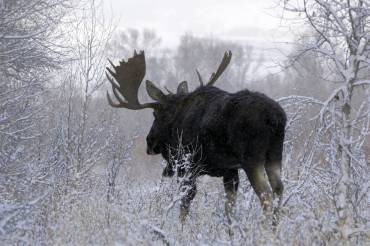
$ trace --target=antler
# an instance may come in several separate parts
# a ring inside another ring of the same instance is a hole
[[[212,74],[209,80],[206,84],[206,86],[212,86],[222,74],[225,70],[229,64],[232,56],[231,50],[227,52],[226,51],[221,62],[216,72]],[[197,75],[201,86],[203,86],[204,85],[203,80],[198,70],[196,70]]]
[[[112,90],[115,96],[119,103],[114,103],[110,97],[110,96],[107,90],[107,98],[109,103],[112,107],[134,109],[132,110],[137,110],[145,108],[154,108],[158,103],[152,103],[140,104],[138,98],[138,91],[141,83],[145,75],[146,67],[144,51],[142,51],[138,54],[134,50],[134,56],[128,59],[126,63],[123,59],[118,66],[114,66],[114,64],[109,60],[108,60],[112,67],[113,67],[114,71],[107,67],[108,74],[106,71],[106,75],[112,86]],[[115,80],[115,81],[108,75],[110,74]]]

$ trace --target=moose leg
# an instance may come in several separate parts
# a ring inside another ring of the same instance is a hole
[[[273,223],[274,228],[278,224],[279,216],[279,211],[282,201],[283,187],[284,189],[281,179],[282,159],[284,132],[282,129],[270,144],[269,148],[266,155],[267,159],[265,166],[266,173],[268,177],[274,196],[278,195],[278,205],[274,208]]]
[[[272,161],[274,162],[269,162],[265,164],[265,168],[273,193],[279,197],[277,198],[279,198],[277,207],[274,208],[273,215],[273,221],[272,223],[274,227],[277,226],[279,218],[279,209],[282,201],[283,185],[283,184],[280,177],[281,177],[281,161]]]
[[[266,174],[267,174],[272,190],[274,194],[278,195],[279,199],[281,198],[283,191],[283,184],[281,180],[281,161],[276,161],[272,162],[267,162],[265,165]]]
[[[231,224],[231,217],[233,216],[236,198],[237,198],[237,193],[239,182],[238,170],[230,170],[230,171],[226,173],[223,177],[224,188],[226,193],[225,210],[226,215],[228,220],[228,223]]]
[[[265,164],[265,169],[272,189],[274,194],[278,195],[280,201],[283,191],[283,184],[281,180],[282,157],[283,147],[284,131],[282,130],[273,140],[270,144],[266,156],[267,160]]]
[[[262,207],[265,212],[271,212],[272,208],[272,193],[268,183],[267,177],[264,174],[264,163],[259,162],[256,166],[246,168],[245,170],[251,185],[259,198]]]
[[[180,192],[181,190],[182,195],[180,207],[180,219],[182,223],[184,223],[189,212],[189,209],[191,202],[195,196],[196,194],[196,184],[195,179],[190,179],[182,182]]]

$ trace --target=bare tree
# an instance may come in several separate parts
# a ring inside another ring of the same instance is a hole
[[[316,53],[308,52],[301,54],[302,51],[301,48],[312,41],[308,38],[301,39],[301,38],[295,42],[298,43],[294,46],[290,55],[289,55],[284,68],[285,68],[283,81],[287,84],[284,89],[284,95],[290,94],[313,97],[320,99],[327,97],[330,93],[330,89],[331,85],[325,77],[327,76],[327,72],[325,72],[321,57]],[[307,33],[310,34],[311,32]]]
[[[47,148],[43,145],[47,137],[46,132],[41,126],[44,121],[45,115],[42,109],[47,103],[42,99],[47,88],[48,80],[52,78],[52,73],[58,66],[62,59],[61,52],[64,48],[61,44],[59,26],[69,6],[69,0],[53,0],[49,1],[37,0],[2,0],[0,4],[0,147],[0,187],[2,191],[0,197],[0,237],[4,239],[3,243],[19,243],[25,240],[37,237],[36,230],[30,230],[31,225],[35,226],[37,219],[40,226],[38,230],[42,234],[42,216],[40,208],[40,204],[49,193],[49,170],[46,165]]]
[[[97,90],[102,86],[105,81],[104,68],[106,64],[106,59],[105,54],[107,46],[113,32],[113,24],[105,19],[102,7],[102,1],[91,0],[81,4],[82,8],[80,11],[76,11],[75,23],[72,27],[72,41],[71,45],[74,49],[75,53],[73,55],[76,59],[72,61],[70,68],[69,85],[70,83],[69,93],[75,94],[81,101],[74,105],[70,105],[74,103],[71,99],[72,95],[68,98],[68,116],[70,116],[71,112],[73,106],[78,108],[77,111],[80,115],[77,119],[77,129],[76,134],[77,138],[71,139],[71,135],[68,131],[68,153],[72,154],[69,159],[71,167],[74,171],[77,179],[87,173],[97,164],[102,152],[107,145],[107,142],[103,144],[89,139],[94,134],[94,130],[89,119],[89,114],[92,98],[97,94]],[[68,124],[71,124],[70,117],[68,117]]]
[[[316,130],[315,142],[324,148],[325,160],[336,176],[333,180],[335,187],[333,199],[337,214],[336,222],[342,239],[347,242],[351,236],[365,231],[358,210],[364,194],[353,195],[364,192],[361,186],[368,178],[369,167],[363,149],[364,143],[368,140],[370,116],[369,87],[370,83],[368,71],[370,67],[370,5],[368,1],[356,0],[339,1],[319,0],[305,0],[292,2],[282,1],[283,10],[299,14],[304,22],[313,30],[314,35],[308,39],[310,40],[299,48],[300,52],[293,59],[298,59],[300,55],[312,52],[321,59],[326,71],[325,77],[332,82],[335,87],[330,96],[323,101],[316,119],[318,126]]]

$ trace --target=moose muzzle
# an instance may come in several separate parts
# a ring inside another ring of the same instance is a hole
[[[155,142],[153,144],[153,142],[149,144],[148,142],[147,147],[147,154],[150,155],[156,155],[161,153],[161,150],[159,145]]]

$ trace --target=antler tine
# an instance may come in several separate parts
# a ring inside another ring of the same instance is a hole
[[[201,88],[204,84],[203,81],[203,80],[197,68],[196,70],[196,74],[197,72],[198,79],[200,83]]]
[[[212,86],[222,74],[225,70],[229,64],[232,56],[232,52],[230,51],[227,52],[226,51],[221,62],[216,72],[212,74],[209,80],[206,85],[207,86]],[[198,72],[198,79],[199,77],[200,76]]]
[[[120,61],[118,66],[115,66],[108,58],[108,61],[114,70],[113,72],[108,66],[107,69],[106,76],[112,86],[112,90],[114,95],[119,102],[115,104],[107,91],[107,99],[109,104],[113,107],[122,108],[126,108],[136,110],[146,108],[152,108],[156,107],[157,103],[152,103],[140,104],[138,100],[138,91],[141,83],[145,75],[146,68],[145,61],[144,51],[140,51],[138,55],[135,49],[134,56],[128,59],[127,62],[124,60]]]
[[[107,59],[110,64],[113,68],[115,67],[113,63],[110,59]],[[108,68],[107,67],[107,69],[108,69]]]
[[[118,108],[126,108],[126,103],[119,99],[118,98],[119,102],[118,104],[114,103],[109,94],[107,90],[107,99],[110,106]],[[116,97],[117,99],[117,96]]]

